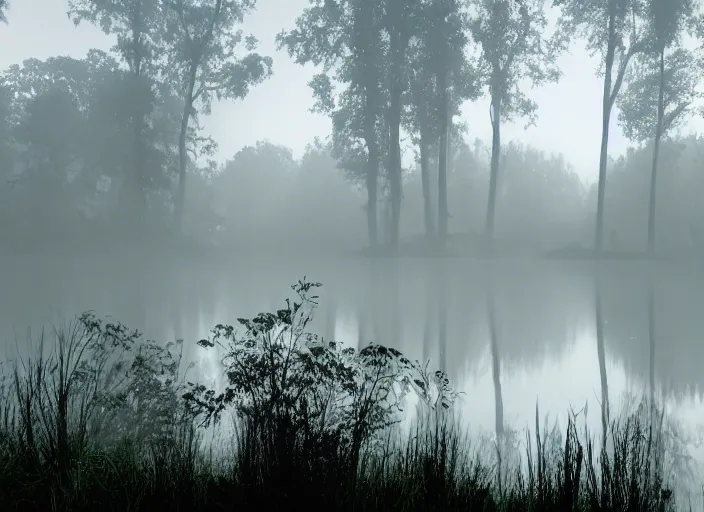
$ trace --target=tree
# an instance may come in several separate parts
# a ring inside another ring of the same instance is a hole
[[[91,50],[85,58],[55,57],[46,60],[30,59],[19,65],[13,65],[2,73],[1,78],[8,99],[5,116],[9,147],[16,165],[14,180],[21,186],[15,197],[21,207],[21,192],[36,194],[43,190],[50,195],[54,206],[71,209],[90,210],[90,216],[113,209],[113,204],[120,204],[125,181],[131,178],[124,171],[134,163],[133,107],[146,110],[144,102],[148,101],[152,112],[145,119],[145,128],[142,132],[142,169],[146,190],[157,196],[158,192],[168,187],[179,123],[174,123],[174,113],[180,113],[180,103],[174,104],[174,97],[156,89],[153,99],[134,94],[132,74],[120,66],[117,60],[102,51]]]
[[[587,40],[587,49],[593,54],[599,54],[603,68],[602,131],[599,167],[597,206],[594,249],[597,254],[601,253],[603,244],[604,204],[608,158],[609,126],[612,110],[621,89],[627,69],[632,58],[644,50],[644,45],[639,30],[641,22],[640,16],[643,11],[643,0],[597,0],[586,2],[579,0],[553,0],[554,5],[563,7],[559,23],[562,31]]]
[[[619,102],[620,111],[619,118],[627,137],[638,142],[653,140],[653,146],[648,215],[648,253],[652,256],[655,250],[655,223],[657,174],[661,140],[670,129],[676,126],[691,107],[698,94],[696,90],[701,71],[694,53],[680,46],[684,22],[693,17],[694,11],[692,0],[648,0],[648,20],[647,49],[635,61],[627,80],[627,86]]]
[[[164,16],[161,0],[69,0],[69,16],[76,25],[86,21],[99,26],[107,34],[116,36],[117,42],[112,49],[127,65],[130,72],[129,84],[123,84],[131,89],[130,95],[134,100],[126,105],[131,118],[133,144],[132,161],[123,184],[121,199],[125,213],[134,214],[133,228],[144,226],[146,207],[145,189],[149,186],[145,172],[145,152],[144,133],[147,129],[146,118],[152,111],[154,99],[154,83],[159,70],[159,49],[164,30],[163,22]]]
[[[448,204],[447,199],[447,150],[449,142],[448,130],[452,124],[452,117],[458,114],[463,101],[477,98],[479,90],[476,83],[476,71],[464,54],[469,41],[467,35],[468,19],[459,2],[452,0],[421,2],[417,32],[412,39],[409,48],[409,83],[407,103],[409,108],[405,125],[412,135],[414,142],[418,147],[424,202],[424,219],[426,236],[430,239],[434,236],[435,229],[431,202],[430,179],[430,148],[438,148],[438,233],[443,244],[447,235]]]
[[[438,103],[433,71],[428,64],[428,57],[427,46],[422,39],[416,39],[409,49],[409,64],[410,83],[407,103],[409,107],[404,128],[411,133],[412,141],[418,148],[417,160],[420,167],[424,208],[424,225],[426,237],[430,242],[435,236],[435,223],[432,206],[430,163],[430,152],[432,147],[436,145],[439,135],[436,107]]]
[[[130,194],[137,192],[144,201],[136,204],[140,205],[149,204],[149,224],[158,224],[157,210],[166,207],[169,200],[164,194],[170,190],[177,167],[177,144],[180,122],[181,102],[169,88],[157,83],[150,89],[139,88],[136,92],[134,76],[129,70],[118,70],[98,76],[91,96],[87,119],[92,128],[86,164],[110,177],[118,187],[117,205],[121,210],[120,215],[125,216],[124,207],[130,204]],[[136,150],[139,154],[139,174],[125,173],[124,169],[134,167]],[[135,113],[140,120],[143,112],[149,112],[144,116],[138,139],[135,130]],[[131,225],[130,229],[141,229]],[[146,212],[137,212],[140,216]]]
[[[45,60],[29,59],[19,65],[13,65],[2,73],[2,80],[9,99],[6,116],[8,134],[15,146],[13,171],[9,178],[16,187],[14,193],[15,198],[23,196],[36,206],[26,211],[18,211],[17,220],[34,222],[33,228],[46,228],[50,222],[57,228],[56,222],[70,212],[75,213],[78,205],[85,196],[75,194],[79,185],[90,186],[89,171],[82,163],[89,145],[84,142],[89,132],[86,122],[86,114],[95,74],[99,71],[88,62],[68,57],[56,57]]]
[[[179,176],[174,208],[174,219],[177,233],[181,230],[183,216],[188,158],[187,142],[190,123],[193,119],[197,124],[199,104],[201,112],[209,113],[213,99],[240,99],[246,97],[252,85],[260,83],[272,74],[272,59],[254,52],[259,42],[252,36],[244,37],[243,32],[234,28],[243,22],[243,17],[254,9],[256,0],[167,0],[170,11],[167,32],[165,36],[168,66],[173,81],[183,100],[183,109],[179,139]],[[248,54],[238,58],[238,50],[243,42]]]
[[[543,0],[477,0],[473,5],[476,11],[472,29],[473,36],[481,46],[484,83],[488,90],[491,101],[490,117],[492,125],[491,173],[485,228],[485,236],[488,243],[493,239],[501,142],[500,135],[501,121],[527,116],[530,124],[535,122],[537,105],[525,95],[518,85],[521,80],[528,79],[533,86],[546,82],[559,80],[560,72],[555,63],[559,51],[563,49],[564,41],[558,32],[551,39],[545,36],[547,25]]]
[[[400,230],[400,218],[402,195],[402,170],[400,136],[403,106],[402,98],[407,86],[407,70],[405,65],[409,43],[416,29],[419,0],[384,0],[383,4],[384,10],[382,21],[383,30],[388,37],[389,52],[388,83],[389,102],[387,109],[387,120],[389,131],[389,149],[388,156],[389,160],[387,166],[391,207],[390,244],[394,249],[398,246]]]
[[[378,225],[377,214],[379,169],[382,159],[381,135],[384,131],[383,109],[386,104],[383,85],[385,55],[382,28],[384,11],[381,3],[358,0],[310,0],[310,4],[296,20],[296,28],[288,33],[281,32],[276,39],[280,49],[285,47],[298,64],[304,65],[310,63],[323,67],[323,72],[315,76],[310,83],[317,101],[316,110],[327,113],[332,117],[335,154],[342,158],[344,167],[349,171],[359,171],[364,161],[364,180],[367,191],[367,225],[370,245],[373,250],[378,246]],[[344,86],[343,92],[336,97],[330,74],[335,81]]]
[[[0,76],[0,225],[5,233],[7,231],[4,227],[16,213],[10,204],[11,192],[10,184],[14,173],[16,152],[14,140],[10,122],[11,121],[10,100],[11,91],[5,85]]]
[[[38,206],[30,214],[40,222],[35,227],[45,227],[60,216],[72,202],[67,196],[77,169],[76,164],[80,156],[80,135],[85,129],[84,118],[73,96],[66,91],[56,88],[33,98],[28,105],[26,116],[16,130],[16,140],[26,147],[23,160],[26,167],[23,178],[31,181],[33,197]]]

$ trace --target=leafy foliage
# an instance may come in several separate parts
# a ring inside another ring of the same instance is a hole
[[[618,63],[617,68],[625,68],[632,55],[642,50],[643,45],[637,37],[639,29],[642,23],[642,15],[645,10],[645,0],[595,0],[587,2],[576,0],[553,0],[553,5],[561,7],[561,14],[559,22],[561,31],[565,36],[570,35],[585,41],[591,55],[599,55],[602,67],[605,65],[610,44],[614,44],[614,59]],[[612,33],[610,32],[609,21],[613,15]]]
[[[190,384],[191,388],[184,396],[194,412],[202,416],[204,422],[218,421],[226,407],[234,407],[238,414],[257,425],[262,425],[275,430],[271,442],[277,446],[293,446],[300,438],[309,443],[319,436],[336,438],[355,453],[376,433],[399,421],[395,413],[401,411],[404,396],[412,390],[432,408],[450,409],[456,395],[442,371],[431,375],[417,362],[410,361],[397,350],[374,344],[357,351],[335,342],[322,339],[306,331],[317,297],[309,293],[320,284],[303,280],[293,287],[299,301],[287,301],[286,307],[274,313],[262,313],[251,319],[238,319],[245,332],[239,336],[233,326],[217,325],[210,339],[199,341],[200,346],[213,348],[216,344],[228,351],[223,361],[226,369],[227,387],[220,394],[200,384]]]
[[[252,11],[255,5],[254,0],[214,0],[206,2],[199,2],[188,0],[175,0],[167,3],[171,13],[165,35],[169,77],[173,79],[185,100],[191,103],[202,102],[203,111],[209,114],[212,99],[241,99],[247,95],[250,87],[271,76],[272,59],[254,52],[259,42],[252,36],[245,36],[241,30],[235,30],[236,26],[242,23],[244,16]],[[245,56],[238,55],[241,46],[248,52]],[[191,81],[193,86],[189,96]]]
[[[193,0],[174,0],[167,3],[169,10],[168,22],[164,36],[167,66],[167,75],[183,99],[183,106],[179,136],[179,175],[178,188],[174,203],[177,229],[181,229],[184,214],[186,173],[188,169],[188,158],[186,142],[191,120],[198,122],[198,105],[204,113],[209,114],[213,98],[241,99],[248,94],[250,86],[261,82],[271,75],[272,59],[253,52],[259,42],[252,36],[244,37],[242,31],[234,29],[255,6],[255,0],[215,0],[204,2]],[[249,54],[238,58],[237,50],[243,44]],[[210,149],[214,149],[214,144],[211,140]]]
[[[565,47],[566,39],[559,31],[550,37],[546,35],[548,25],[545,13],[545,0],[524,0],[520,1],[498,0],[478,0],[473,6],[476,12],[472,22],[472,35],[482,48],[482,59],[481,74],[484,78],[484,85],[489,88],[492,97],[500,98],[503,118],[509,122],[516,117],[528,117],[530,124],[534,124],[537,106],[519,87],[519,82],[526,78],[533,87],[548,82],[556,82],[562,73],[556,65],[556,58]]]
[[[163,32],[164,6],[160,0],[69,0],[69,16],[76,26],[85,21],[100,27],[105,34],[115,35],[118,43],[111,49],[127,63],[132,74],[138,76],[155,76],[158,72],[161,37]]]
[[[646,53],[642,58],[635,61],[627,76],[627,85],[619,99],[619,120],[626,136],[631,140],[642,142],[654,139],[657,125],[658,100],[660,83],[659,59]],[[696,101],[701,95],[697,90],[699,79],[702,75],[701,63],[692,52],[680,47],[665,57],[665,72],[663,79],[664,116],[662,130],[663,134],[677,128],[691,111]]]

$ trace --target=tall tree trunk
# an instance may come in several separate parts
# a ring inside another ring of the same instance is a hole
[[[420,138],[420,159],[421,171],[422,189],[424,204],[424,217],[426,240],[431,243],[435,234],[432,205],[432,198],[430,186],[429,142],[426,130],[422,130]]]
[[[146,206],[144,168],[143,135],[143,118],[140,112],[136,112],[136,117],[134,121],[133,134],[134,139],[133,144],[134,149],[133,190],[135,202],[134,207],[134,217],[135,223],[133,228],[141,231],[145,228],[146,214]]]
[[[496,86],[492,92],[491,109],[492,139],[490,179],[485,229],[485,239],[490,249],[493,249],[493,244],[495,221],[496,200],[499,168],[499,162],[501,147],[501,134],[500,130],[501,120],[501,95]]]
[[[132,233],[141,234],[145,228],[146,210],[146,201],[143,182],[144,167],[143,156],[143,123],[139,107],[135,104],[133,113],[132,130],[132,151],[131,160],[125,180],[121,189],[119,199],[121,212]],[[139,81],[139,77],[134,76],[135,82]]]
[[[365,116],[365,141],[367,146],[368,156],[366,174],[366,184],[368,200],[367,203],[367,218],[369,242],[372,250],[376,249],[378,245],[378,224],[377,217],[378,195],[379,153],[378,148],[372,108],[371,101],[367,98],[367,112]]]
[[[655,250],[655,225],[657,172],[661,140],[663,130],[664,108],[664,83],[665,79],[664,75],[665,71],[664,61],[665,57],[665,50],[663,46],[660,51],[659,61],[659,89],[657,115],[657,120],[654,144],[650,185],[649,211],[648,224],[648,254],[653,257]]]
[[[133,159],[131,170],[125,183],[127,204],[125,205],[130,221],[130,229],[139,232],[145,228],[146,208],[143,142],[145,112],[141,110],[142,101],[133,101]],[[136,2],[132,22],[133,29],[132,34],[132,43],[134,54],[129,64],[132,73],[133,87],[133,93],[140,96],[143,92],[143,56],[141,52],[142,46],[142,25],[141,2]]]
[[[390,247],[395,250],[398,246],[400,234],[400,216],[402,196],[402,180],[401,176],[402,172],[401,163],[400,140],[401,104],[401,88],[395,88],[392,95],[390,109],[390,157],[389,174],[390,196],[390,224]]]
[[[383,211],[384,241],[387,246],[393,248],[394,247],[393,242],[393,207],[391,195],[390,190],[389,193],[385,196],[383,204]]]
[[[400,222],[402,195],[402,168],[400,142],[400,130],[402,110],[402,96],[404,89],[403,72],[406,50],[409,40],[397,27],[390,27],[392,60],[391,94],[389,108],[389,177],[391,208],[391,231],[390,244],[392,249],[397,249],[400,235]]]
[[[182,117],[179,139],[179,177],[174,207],[174,230],[176,235],[180,236],[182,232],[184,211],[186,178],[188,156],[187,158],[186,140],[191,107],[187,101]]]
[[[378,202],[378,181],[380,158],[378,143],[377,122],[379,103],[379,75],[375,58],[375,53],[374,43],[378,38],[371,20],[374,20],[374,13],[373,4],[369,2],[363,2],[354,18],[354,45],[357,50],[358,72],[361,78],[359,85],[364,88],[364,105],[363,134],[367,151],[366,175],[365,179],[368,199],[367,204],[367,224],[370,249],[374,252],[378,246],[378,222],[377,218]]]
[[[448,95],[447,72],[444,70],[438,74],[438,85],[441,94],[440,115],[440,142],[438,160],[438,241],[441,249],[445,249],[447,243],[448,229],[447,179],[448,153]]]
[[[189,80],[181,123],[179,138],[179,178],[174,211],[175,231],[178,236],[182,234],[185,203],[185,197],[186,177],[188,161],[187,149],[186,145],[187,139],[187,134],[190,118],[192,114],[193,104],[193,98],[198,64],[192,64],[189,76]]]
[[[612,75],[614,63],[616,46],[616,16],[615,7],[610,0],[609,5],[608,36],[607,51],[605,61],[605,72],[603,86],[602,109],[602,132],[599,165],[598,192],[597,215],[596,221],[594,250],[597,254],[601,254],[603,246],[604,203],[605,199],[606,177],[608,155],[609,127],[612,105]]]

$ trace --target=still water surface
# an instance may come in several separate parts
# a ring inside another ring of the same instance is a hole
[[[0,333],[10,354],[15,348],[15,337],[21,350],[27,327],[60,322],[88,309],[117,319],[157,340],[185,339],[187,360],[200,361],[206,375],[217,376],[217,356],[194,346],[214,326],[282,306],[284,299],[293,295],[289,286],[304,276],[322,283],[321,298],[311,330],[355,346],[374,340],[399,349],[414,359],[431,359],[431,367],[444,368],[461,391],[463,416],[475,431],[494,432],[498,415],[508,429],[534,428],[537,402],[541,415],[564,422],[570,407],[578,410],[588,403],[591,429],[598,429],[603,383],[607,385],[612,417],[634,401],[627,394],[649,393],[651,385],[667,402],[668,410],[681,425],[693,454],[700,460],[704,409],[701,392],[704,388],[704,272],[699,264],[663,266],[653,270],[645,263],[621,262],[602,263],[505,261],[501,263],[461,259],[440,259],[286,258],[222,257],[196,261],[165,256],[146,257],[137,254],[98,258],[60,256],[7,257],[0,278]]]

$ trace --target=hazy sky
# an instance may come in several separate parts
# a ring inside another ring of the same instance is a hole
[[[255,88],[245,100],[214,105],[212,116],[205,121],[205,128],[219,144],[218,159],[223,160],[231,157],[242,147],[264,139],[290,147],[298,156],[314,136],[326,136],[330,130],[330,122],[323,116],[311,114],[312,98],[307,83],[314,72],[312,67],[303,68],[293,63],[284,52],[275,52],[274,37],[282,29],[292,28],[296,15],[308,4],[308,0],[259,0],[258,11],[245,20],[245,30],[257,36],[261,42],[260,52],[274,57],[274,76],[265,83]],[[589,57],[578,40],[570,52],[559,60],[563,75],[561,82],[536,89],[530,94],[540,107],[537,126],[525,130],[523,121],[503,128],[503,141],[519,140],[549,152],[562,152],[585,181],[593,181],[597,174],[601,119],[601,80],[595,76],[597,61]],[[111,40],[89,24],[75,28],[66,15],[68,0],[10,0],[9,25],[0,27],[0,68],[30,57],[44,58],[62,54],[82,58],[89,48],[109,49]],[[489,103],[486,99],[464,107],[463,116],[469,127],[469,137],[490,141]],[[621,134],[614,115],[612,121],[610,152],[614,156],[624,152],[628,144]],[[704,124],[700,118],[686,124],[684,131],[700,131]]]

